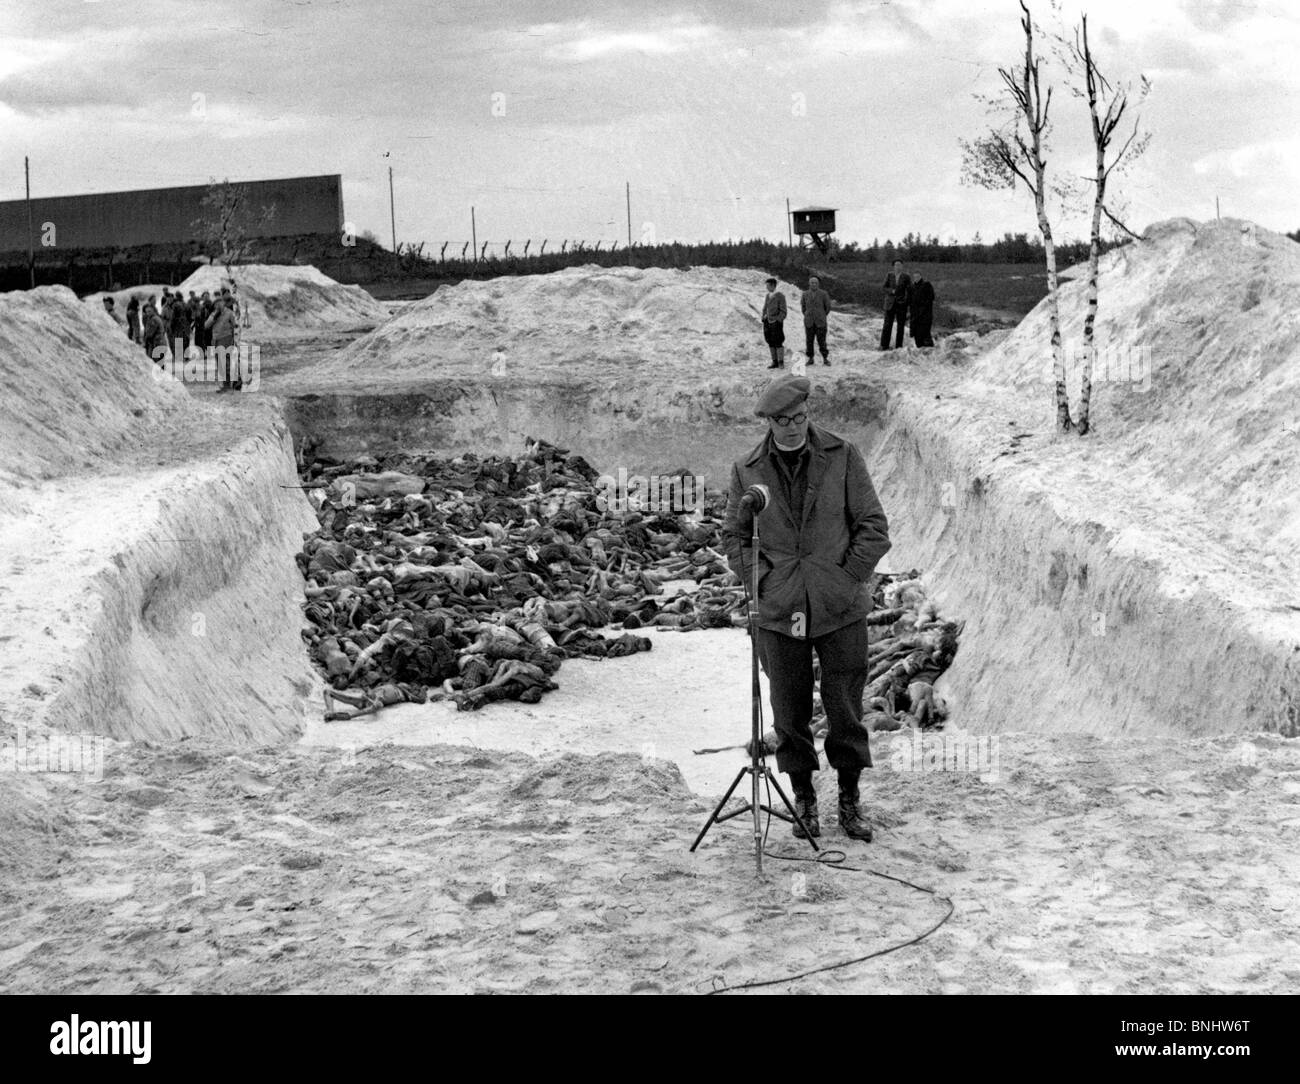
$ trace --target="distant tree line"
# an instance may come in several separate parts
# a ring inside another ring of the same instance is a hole
[[[586,246],[543,254],[487,254],[479,259],[445,258],[426,250],[425,244],[402,244],[386,270],[395,278],[464,279],[528,273],[546,273],[567,267],[584,265],[682,268],[696,266],[755,268],[796,272],[833,262],[889,264],[895,257],[914,262],[1042,263],[1042,243],[1024,233],[1007,233],[993,242],[984,242],[978,235],[969,243],[945,242],[910,232],[899,242],[874,240],[869,246],[853,242],[841,244],[832,237],[828,252],[762,240],[657,244],[597,250]],[[1088,258],[1088,242],[1076,241],[1056,245],[1061,259],[1067,263]]]
[[[870,246],[860,246],[854,241],[840,248],[839,259],[889,263],[896,258],[917,262],[1015,263],[1041,263],[1045,257],[1041,240],[1023,233],[1004,233],[1002,237],[991,242],[984,242],[977,231],[970,243],[964,244],[953,241],[942,241],[935,234],[925,237],[910,231],[898,242],[873,240]],[[1066,264],[1086,259],[1089,252],[1089,243],[1085,241],[1057,242],[1056,250],[1060,259]],[[1102,252],[1124,242],[1102,241]]]

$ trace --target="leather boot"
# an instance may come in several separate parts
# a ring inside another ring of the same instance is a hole
[[[790,774],[792,789],[794,793],[794,806],[797,814],[807,828],[807,833],[796,822],[792,828],[792,834],[797,838],[819,837],[821,833],[817,804],[817,796],[813,785],[811,772]]]
[[[859,807],[859,795],[858,782],[860,773],[841,771],[839,775],[839,792],[838,815],[841,828],[850,838],[866,841],[872,841],[872,831],[868,822],[863,816]]]

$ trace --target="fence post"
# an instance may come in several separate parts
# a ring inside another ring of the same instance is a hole
[[[539,252],[540,255],[544,256],[545,252],[545,248],[548,240],[544,238],[541,245]]]
[[[445,241],[442,246],[440,253],[440,262],[445,262],[445,251],[450,241]]]

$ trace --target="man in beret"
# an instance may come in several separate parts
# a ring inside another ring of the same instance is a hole
[[[861,719],[868,669],[869,580],[882,556],[891,548],[887,521],[860,451],[851,443],[809,422],[809,378],[791,373],[778,375],[763,392],[753,412],[768,421],[765,439],[733,465],[723,536],[728,563],[749,590],[758,560],[758,649],[760,662],[769,679],[778,746],[777,769],[789,774],[797,811],[813,836],[821,834],[813,776],[820,764],[811,731],[814,649],[821,663],[821,695],[829,727],[824,747],[829,765],[839,773],[839,824],[851,838],[870,841],[872,829],[860,812],[858,783],[861,770],[872,765],[868,732]],[[752,485],[766,485],[770,498],[759,514],[760,548],[756,555],[752,543],[754,513],[741,500]]]

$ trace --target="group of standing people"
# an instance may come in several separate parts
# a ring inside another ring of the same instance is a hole
[[[801,309],[805,330],[805,347],[808,364],[812,364],[814,359],[814,345],[818,348],[824,365],[830,366],[827,343],[828,317],[831,310],[831,300],[816,276],[810,276],[808,288],[801,293]],[[762,315],[764,338],[770,349],[772,361],[768,368],[784,368],[784,322],[787,316],[787,305],[785,295],[777,289],[778,281],[774,276],[766,279],[767,290]]]
[[[151,360],[161,363],[170,355],[173,368],[190,356],[191,346],[206,357],[211,350],[214,354],[220,379],[219,391],[242,389],[236,357],[241,314],[240,305],[231,287],[223,286],[218,293],[190,291],[188,299],[182,292],[164,288],[160,305],[155,295],[132,295],[126,307],[125,318],[119,315],[113,297],[104,297],[104,308],[125,330],[131,341],[139,343]]]
[[[912,335],[918,347],[933,347],[932,328],[935,293],[933,285],[919,272],[912,276],[905,271],[901,260],[895,260],[884,282],[884,322],[879,349],[888,351],[892,332],[895,347],[901,347],[905,329],[910,320]],[[814,363],[814,346],[819,351],[824,365],[830,365],[827,343],[828,317],[832,307],[829,295],[821,286],[817,276],[810,276],[808,289],[801,293],[801,308],[805,331],[805,353],[809,364]],[[770,369],[784,368],[785,344],[784,322],[788,314],[787,302],[776,277],[767,277],[762,314],[764,339],[771,353]]]
[[[935,345],[931,334],[935,293],[933,286],[920,272],[910,276],[904,269],[902,260],[896,259],[883,284],[884,320],[880,344],[881,351],[890,349],[891,330],[895,330],[894,348],[901,347],[906,325],[910,317],[913,339],[918,347],[927,347]]]

